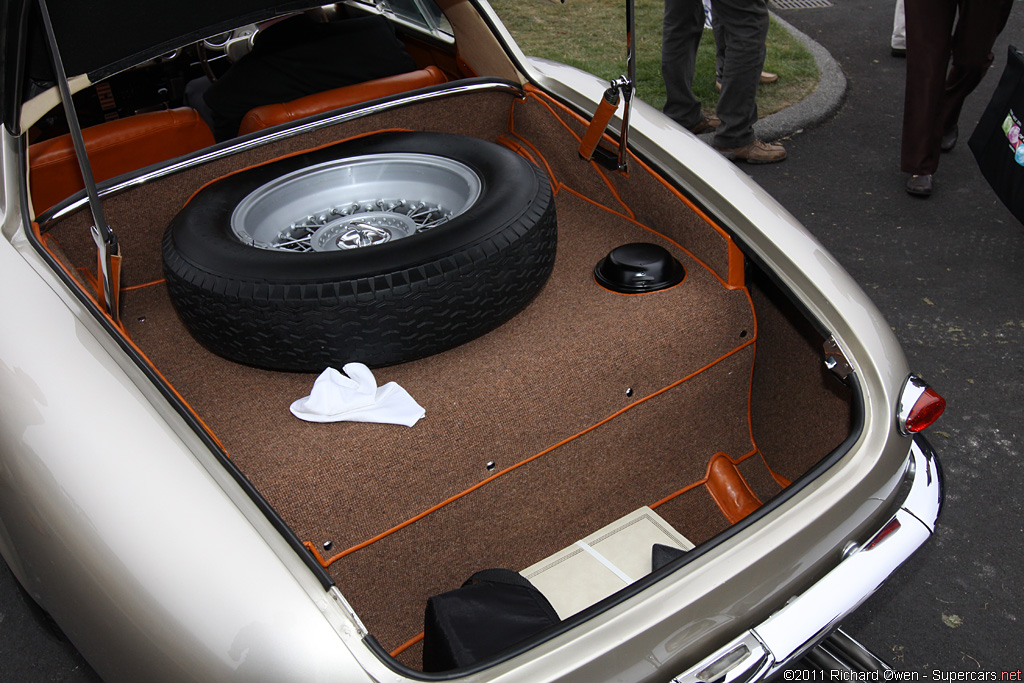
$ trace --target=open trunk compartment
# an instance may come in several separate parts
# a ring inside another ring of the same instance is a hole
[[[168,383],[281,518],[311,550],[381,645],[409,667],[418,668],[426,597],[455,588],[474,572],[487,567],[526,568],[638,508],[648,506],[694,544],[705,543],[782,490],[838,446],[851,430],[851,392],[823,367],[820,336],[765,274],[746,263],[728,235],[637,159],[626,177],[583,161],[575,154],[583,124],[571,113],[539,93],[475,92],[423,102],[323,127],[239,151],[110,195],[103,208],[125,251],[121,316],[127,336]],[[397,381],[426,409],[426,418],[414,427],[352,423],[311,424],[289,414],[289,403],[309,393],[315,375],[274,372],[235,364],[212,354],[190,337],[173,309],[163,281],[160,245],[166,225],[197,188],[232,171],[288,154],[381,130],[421,130],[425,120],[437,131],[460,133],[506,145],[547,168],[555,189],[560,242],[553,274],[537,298],[511,321],[478,339],[433,357],[375,371],[380,382]],[[592,275],[595,264],[614,247],[631,242],[659,243],[684,264],[687,276],[678,286],[648,295],[620,295],[597,286]],[[43,224],[41,242],[88,292],[95,262],[86,208]]]

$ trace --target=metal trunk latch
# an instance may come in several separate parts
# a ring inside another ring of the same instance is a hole
[[[578,149],[580,156],[589,161],[596,157],[600,163],[615,170],[623,171],[627,170],[628,131],[632,100],[636,89],[635,4],[634,0],[626,0],[627,73],[612,81],[597,108]],[[608,149],[599,145],[613,114],[617,111],[620,100],[624,103],[617,151]]]
[[[120,252],[116,234],[106,222],[89,162],[81,129],[75,111],[70,89],[45,0],[38,0],[58,88],[65,112],[93,218],[92,236],[97,248],[98,274],[101,281],[98,293],[102,304],[115,324],[119,326],[118,301],[120,274]]]
[[[845,354],[834,337],[830,337],[824,342],[823,347],[826,367],[841,379],[844,380],[854,371]]]

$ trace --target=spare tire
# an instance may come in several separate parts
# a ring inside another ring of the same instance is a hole
[[[167,227],[162,246],[165,273],[172,302],[188,330],[211,351],[234,361],[270,369],[312,372],[354,361],[376,367],[400,363],[444,351],[484,334],[511,318],[537,294],[551,273],[556,249],[556,218],[551,186],[543,170],[505,147],[473,138],[435,133],[381,133],[267,163],[217,180],[198,192]]]

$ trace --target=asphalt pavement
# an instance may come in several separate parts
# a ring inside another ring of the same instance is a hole
[[[789,158],[780,164],[744,168],[826,246],[870,295],[900,339],[912,368],[948,399],[947,413],[927,432],[944,466],[947,494],[937,533],[845,625],[847,631],[901,671],[925,680],[972,680],[967,675],[995,674],[994,680],[1020,680],[1024,659],[1024,541],[1022,437],[1024,415],[1024,228],[1001,204],[982,177],[966,143],[994,89],[1005,64],[1008,44],[1024,47],[1024,2],[1016,1],[1008,26],[994,48],[996,64],[963,109],[958,147],[941,158],[932,198],[908,196],[899,160],[906,61],[889,55],[893,1],[835,0],[833,7],[776,12],[827,51],[845,74],[845,93],[838,110],[783,140]]]
[[[966,105],[961,120],[961,143],[942,159],[931,199],[907,196],[899,163],[905,61],[889,55],[893,3],[873,0],[835,0],[832,7],[775,12],[809,41],[826,77],[810,100],[759,125],[766,137],[782,136],[790,157],[781,164],[743,167],[826,246],[871,296],[902,343],[913,370],[930,382],[948,401],[947,412],[928,434],[945,467],[946,503],[936,535],[844,624],[848,632],[915,681],[1020,680],[1024,661],[1024,512],[1020,493],[1024,488],[1021,437],[1024,413],[1024,228],[1000,203],[981,176],[966,143],[1001,74],[1008,43],[1024,47],[1024,0],[1017,0],[1009,24],[995,47],[996,65]],[[6,566],[0,566],[0,681],[97,681],[86,663],[21,593]]]

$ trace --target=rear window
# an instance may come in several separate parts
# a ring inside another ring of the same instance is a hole
[[[398,23],[421,30],[435,37],[450,41],[453,37],[453,31],[447,19],[437,5],[431,0],[349,0],[353,4],[371,7],[393,19]]]

